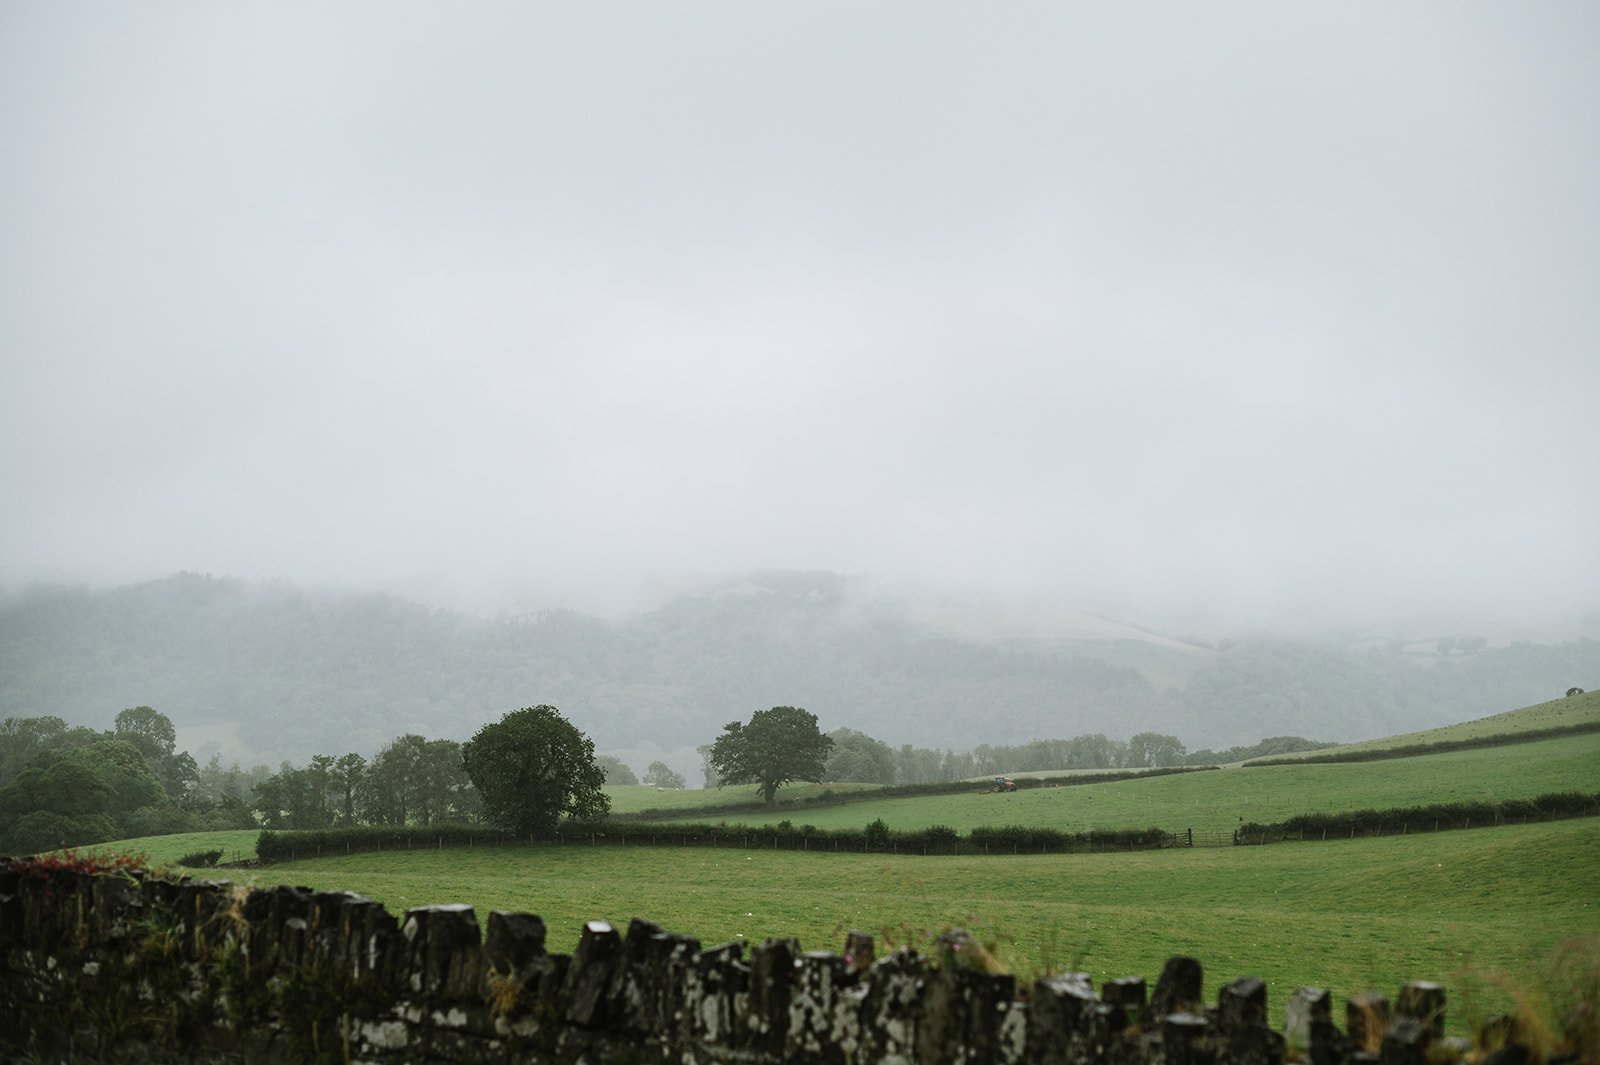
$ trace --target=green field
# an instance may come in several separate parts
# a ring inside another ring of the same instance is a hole
[[[701,849],[553,846],[359,855],[288,863],[250,872],[259,884],[292,883],[360,891],[398,910],[425,904],[468,901],[484,917],[491,908],[540,913],[551,927],[551,949],[573,950],[583,921],[602,917],[620,926],[641,915],[710,943],[794,936],[808,949],[840,949],[846,930],[863,928],[896,943],[918,944],[952,925],[970,927],[1021,975],[1078,967],[1101,979],[1124,975],[1156,976],[1168,955],[1190,953],[1207,965],[1209,990],[1236,976],[1257,975],[1270,981],[1274,1014],[1295,985],[1319,983],[1345,995],[1371,986],[1391,993],[1406,979],[1435,979],[1449,986],[1457,1024],[1464,1005],[1481,1013],[1506,1006],[1503,984],[1540,984],[1556,945],[1574,936],[1600,937],[1600,819],[1338,842],[1066,856],[925,857]]]
[[[220,849],[224,852],[221,861],[228,862],[255,857],[259,829],[247,829],[177,834],[135,838],[77,848],[81,852],[117,853],[144,856],[150,866],[158,868],[176,865],[179,858],[191,853]]]
[[[550,925],[552,950],[571,951],[584,921],[644,916],[707,943],[794,936],[806,949],[839,949],[848,930],[862,928],[891,943],[921,946],[949,926],[969,927],[1022,976],[1077,968],[1102,980],[1123,974],[1155,978],[1167,956],[1190,953],[1208,966],[1210,994],[1225,980],[1252,974],[1269,980],[1274,1018],[1294,986],[1317,983],[1344,995],[1371,987],[1391,993],[1407,979],[1435,979],[1450,988],[1452,1029],[1512,1005],[1508,988],[1552,987],[1551,960],[1562,941],[1580,940],[1579,957],[1600,959],[1600,817],[1570,821],[1346,841],[1073,855],[924,857],[732,849],[554,845],[354,854],[219,874],[260,884],[292,883],[364,893],[400,912],[409,907],[446,902],[539,913]],[[1361,763],[1243,768],[1089,785],[892,799],[743,816],[742,820],[857,827],[880,816],[894,829],[1022,824],[1070,829],[1150,825],[1228,831],[1241,820],[1274,822],[1299,813],[1532,797],[1546,792],[1600,789],[1600,733],[1491,748]],[[253,854],[255,831],[132,839],[94,849],[144,853],[160,866],[189,851],[222,848],[228,858]],[[619,812],[677,800],[688,818],[695,802],[752,799],[753,788],[674,792],[611,788]]]
[[[691,811],[700,808],[762,803],[757,785],[750,784],[708,789],[664,789],[640,785],[607,785],[604,790],[611,800],[612,813],[631,814],[647,810],[678,810]],[[778,792],[779,800],[793,800],[810,798],[826,793],[870,792],[879,789],[881,784],[837,783],[820,784],[805,782],[794,782],[781,787]]]
[[[1340,745],[1304,754],[1314,756],[1375,751],[1426,744],[1467,741],[1539,730],[1600,723],[1600,690],[1568,698],[1562,698],[1462,723],[1416,732]],[[1306,755],[1288,755],[1283,757],[1300,757]]]
[[[1551,792],[1600,790],[1600,732],[1515,745],[1371,762],[1238,768],[1095,784],[1039,788],[999,794],[984,792],[872,800],[838,806],[741,814],[725,818],[732,823],[762,824],[788,820],[821,828],[860,827],[879,817],[895,831],[946,825],[963,832],[979,826],[1018,825],[1053,827],[1064,831],[1155,826],[1171,830],[1191,828],[1198,832],[1230,832],[1240,821],[1273,822],[1298,814],[1412,806],[1453,801],[1498,801],[1528,798]]]

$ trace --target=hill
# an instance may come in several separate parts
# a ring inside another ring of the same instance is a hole
[[[1368,762],[1238,768],[1080,785],[1033,788],[995,795],[975,785],[969,793],[879,799],[866,792],[860,801],[822,807],[785,808],[718,817],[731,823],[770,824],[785,820],[824,828],[861,827],[878,818],[894,830],[911,831],[942,824],[964,833],[978,826],[1013,825],[1047,827],[1069,832],[1146,826],[1227,834],[1241,822],[1275,822],[1300,814],[1420,806],[1435,803],[1529,799],[1548,793],[1597,790],[1595,766],[1600,764],[1600,732],[1510,746]],[[687,809],[677,820],[706,820]]]
[[[434,609],[384,595],[245,582],[190,574],[104,591],[44,585],[0,602],[0,717],[52,715],[103,728],[126,706],[153,705],[180,726],[180,742],[203,761],[213,746],[230,756],[265,761],[352,750],[369,754],[402,731],[461,740],[509,709],[543,702],[557,705],[605,751],[676,751],[679,771],[692,771],[693,747],[713,739],[724,723],[769,705],[802,705],[817,713],[826,729],[848,724],[893,744],[961,749],[1102,732],[1121,737],[1147,729],[1176,735],[1191,747],[1223,748],[1285,733],[1330,740],[1390,735],[1533,702],[1575,685],[1600,688],[1600,641],[1517,645],[1438,656],[1419,666],[1416,656],[1283,641],[1246,640],[1214,649],[1079,617],[1032,638],[983,639],[914,610],[907,602],[871,596],[835,573],[763,573],[611,621],[564,610],[489,619]]]
[[[1514,738],[1522,734],[1600,726],[1600,690],[1553,700],[1452,725],[1386,737],[1337,745],[1317,750],[1314,757],[1331,758],[1364,753],[1492,740],[1499,737]],[[1258,764],[1305,757],[1297,755],[1265,756],[1254,760]]]

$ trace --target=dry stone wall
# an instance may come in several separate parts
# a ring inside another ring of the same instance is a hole
[[[1444,991],[1431,983],[1409,984],[1392,1003],[1374,998],[1348,1004],[1341,1032],[1327,991],[1298,989],[1286,1004],[1282,1032],[1269,1025],[1267,988],[1256,978],[1233,980],[1208,1005],[1199,961],[1174,957],[1151,989],[1138,977],[1108,982],[1097,991],[1082,973],[1049,977],[1023,989],[1011,975],[987,971],[983,951],[959,931],[941,939],[934,958],[901,949],[878,957],[871,937],[853,933],[842,954],[806,952],[788,940],[711,947],[638,919],[622,934],[605,922],[589,923],[572,955],[547,952],[545,926],[538,916],[493,912],[484,931],[470,906],[422,906],[397,918],[361,895],[284,886],[256,891],[222,882],[48,869],[0,859],[0,1056],[3,1060],[124,1062],[627,1063],[1005,1063],[1151,1065],[1384,1062],[1409,1065],[1458,1059],[1466,1047],[1443,1038]]]

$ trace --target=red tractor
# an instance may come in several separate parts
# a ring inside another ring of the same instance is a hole
[[[996,793],[1005,792],[1013,792],[1017,790],[1017,785],[1015,781],[1007,777],[999,776],[995,776],[991,790]]]

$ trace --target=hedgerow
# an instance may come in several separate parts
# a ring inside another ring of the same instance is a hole
[[[1600,732],[1600,722],[1586,722],[1574,725],[1560,726],[1480,737],[1413,744],[1386,748],[1289,757],[1276,756],[1242,762],[1244,768],[1315,764],[1350,763],[1413,757],[1464,750],[1507,746],[1587,733]]]
[[[520,841],[512,834],[495,828],[475,825],[450,824],[434,826],[365,826],[318,830],[263,830],[258,837],[256,849],[258,859],[267,862],[326,856],[343,853],[394,850],[440,849],[447,847],[486,846]]]
[[[600,826],[574,826],[558,834],[564,841],[629,845],[688,845],[924,854],[1049,853],[1100,850],[1148,849],[1174,845],[1175,836],[1158,828],[1094,831],[1075,833],[1029,826],[976,827],[964,837],[949,826],[933,826],[917,830],[891,830],[879,820],[863,827],[822,829],[809,825],[795,826],[787,821],[776,824],[750,825],[621,822],[613,821]]]
[[[1532,799],[1497,802],[1454,802],[1378,810],[1368,809],[1335,813],[1312,813],[1297,815],[1280,822],[1242,824],[1235,833],[1236,844],[1268,843],[1289,840],[1318,840],[1418,833],[1583,816],[1600,815],[1600,793],[1562,792],[1542,795]]]
[[[907,854],[1062,853],[1147,849],[1192,845],[1192,837],[1155,827],[1093,830],[1075,833],[1037,826],[981,826],[963,836],[948,825],[901,831],[890,829],[879,820],[860,828],[821,828],[806,824],[654,823],[611,819],[600,822],[563,822],[549,839],[559,844],[603,846],[694,846]],[[1496,803],[1460,802],[1375,810],[1301,814],[1277,823],[1242,823],[1234,834],[1233,843],[1248,844],[1416,833],[1600,814],[1600,793],[1562,792]],[[533,841],[492,827],[465,825],[384,826],[308,831],[263,831],[256,842],[258,859],[271,862],[374,850],[415,850],[515,844]]]
[[[191,852],[179,857],[176,864],[183,867],[192,868],[207,868],[216,866],[224,852],[220,849],[212,849]]]
[[[880,822],[860,828],[821,828],[788,822],[760,825],[693,823],[656,823],[610,820],[601,823],[563,822],[554,834],[554,843],[621,846],[695,846],[911,854],[1050,853],[1151,848],[1173,845],[1177,837],[1155,828],[1067,833],[1052,829],[1015,826],[977,828],[965,836],[946,825],[914,830],[890,830]],[[262,831],[256,844],[258,860],[272,862],[375,850],[397,851],[511,844],[530,841],[490,827],[454,825],[433,827],[391,826],[305,831]]]

